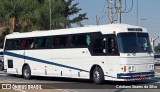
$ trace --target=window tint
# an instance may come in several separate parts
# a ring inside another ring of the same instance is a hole
[[[116,40],[115,37],[116,39],[115,35],[104,35],[103,37],[99,38],[95,38],[93,42],[93,51],[92,51],[94,55],[119,55],[118,47],[117,46]]]
[[[20,41],[19,48],[21,49],[25,49],[26,47],[26,39],[21,39]]]
[[[7,39],[6,41],[5,48],[6,49],[12,49],[12,40]]]
[[[13,40],[12,45],[13,50],[14,49],[18,49],[19,41],[17,40]]]
[[[44,47],[42,46],[43,44],[42,45],[43,42],[43,38],[36,38],[35,46],[33,47],[38,48]]]
[[[148,33],[131,32],[130,32],[128,33],[120,33],[116,36],[118,36],[118,43],[120,52],[125,53],[139,53],[152,52],[152,50],[149,37]]]
[[[118,49],[115,38],[114,37],[110,37],[109,39],[108,37],[108,54],[117,54],[118,53]]]
[[[32,37],[32,39],[26,39],[25,49],[26,48],[27,49],[34,48],[35,41]]]
[[[73,35],[72,38],[72,46],[85,46],[90,45],[91,36],[89,35]]]
[[[55,36],[41,37],[27,38],[11,39],[7,39],[6,41],[6,45],[5,49],[9,49],[12,50],[17,49],[21,50],[28,49],[47,49],[62,48],[67,48],[73,46],[77,48],[79,48],[79,46],[84,46],[82,47],[86,46],[86,47],[90,45],[91,41],[91,34],[87,34],[89,33],[85,34],[80,34],[64,35]]]
[[[106,43],[106,38],[99,38],[95,39],[93,47],[93,53],[99,54],[97,53],[102,54],[106,53],[106,45],[105,47]]]
[[[35,48],[33,49],[44,48],[52,46],[51,45],[51,39],[49,38],[45,38],[40,37],[36,38],[30,38],[24,39],[20,39],[20,46],[19,44],[20,49],[30,49]]]
[[[52,39],[50,38],[45,38],[43,42],[44,44],[42,45],[46,45],[43,47],[49,48],[47,47],[51,47],[51,43]]]
[[[69,36],[56,36],[58,37],[53,37],[53,39],[52,44],[53,42],[53,47],[59,47],[60,45],[60,47],[64,46],[68,46],[69,44]]]

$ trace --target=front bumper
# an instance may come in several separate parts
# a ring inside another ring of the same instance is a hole
[[[132,73],[121,73],[117,74],[117,78],[120,79],[128,79],[141,78],[145,78],[154,77],[155,76],[155,72],[154,71],[152,72],[146,72]]]

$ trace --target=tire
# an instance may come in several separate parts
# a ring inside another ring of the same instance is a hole
[[[31,77],[31,70],[29,66],[30,65],[25,65],[23,68],[22,74],[25,79],[30,79]]]
[[[93,71],[93,80],[95,84],[102,84],[104,80],[104,74],[101,68],[99,67],[95,67]]]
[[[0,71],[2,71],[4,66],[3,67],[3,63],[1,61],[0,64]]]

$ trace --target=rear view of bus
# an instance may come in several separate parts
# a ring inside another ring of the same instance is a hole
[[[120,58],[119,62],[121,62],[120,65],[120,73],[117,73],[117,79],[121,79],[125,81],[129,81],[140,80],[149,79],[155,76],[154,67],[154,63],[152,50],[149,38],[149,36],[145,29],[137,28],[128,28],[128,32],[122,32],[117,34],[117,41],[119,49],[120,54]],[[119,71],[118,69],[117,71]]]

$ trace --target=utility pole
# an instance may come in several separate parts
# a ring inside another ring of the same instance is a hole
[[[50,31],[51,29],[52,24],[51,21],[51,12],[52,14],[51,9],[51,0],[49,0],[49,2],[50,14],[49,13],[50,17]]]
[[[138,12],[139,14],[138,7],[139,9],[138,0],[137,1],[137,27],[139,24],[138,23],[139,19],[138,21],[139,17],[139,15]]]
[[[97,14],[96,17],[96,24],[99,25],[99,20]]]
[[[109,12],[110,16],[109,18],[111,25],[113,22],[113,0],[110,0],[110,6],[109,10],[110,8],[110,14]]]
[[[121,0],[118,0],[118,23],[121,23]]]

